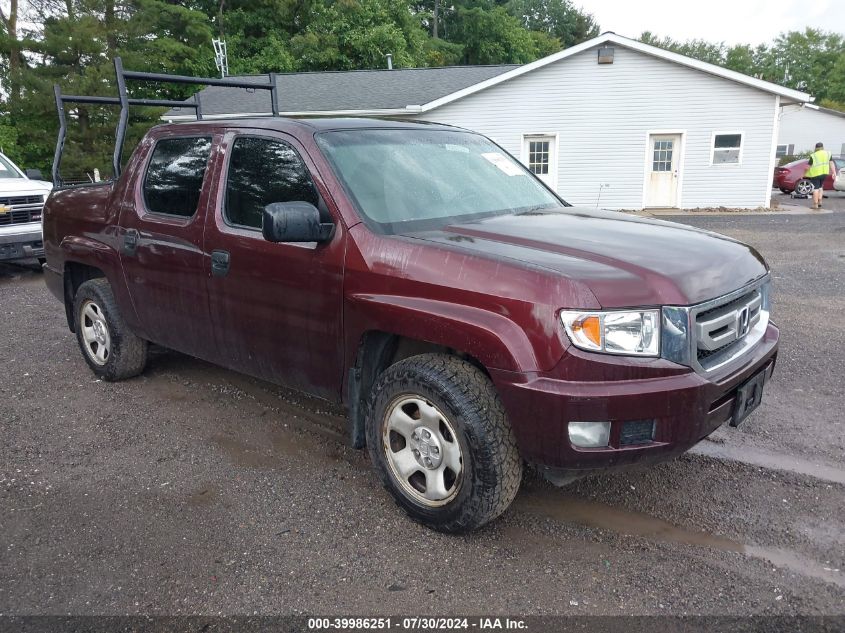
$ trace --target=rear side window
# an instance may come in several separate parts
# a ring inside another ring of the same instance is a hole
[[[206,137],[164,139],[157,142],[146,173],[143,190],[147,209],[152,212],[185,217],[192,217],[197,209],[201,189],[211,149],[211,137]]]
[[[307,168],[295,150],[284,142],[265,138],[251,137],[238,137],[234,143],[229,164],[224,212],[226,220],[231,224],[260,229],[262,225],[262,211],[269,203],[303,201],[318,206],[318,195]]]

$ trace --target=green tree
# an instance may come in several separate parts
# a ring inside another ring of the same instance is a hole
[[[845,42],[840,34],[808,28],[802,32],[794,31],[781,34],[770,48],[771,62],[767,70],[774,81],[780,80],[784,85],[811,93],[819,100],[828,98],[831,85],[836,86],[841,79],[834,75],[838,60],[845,52]]]
[[[475,7],[471,8],[458,8],[455,14],[454,23],[449,32],[449,40],[463,46],[462,63],[471,65],[480,64],[524,63],[538,59],[538,46],[534,37],[503,7],[488,9]]]
[[[336,0],[315,5],[309,22],[302,32],[291,38],[290,46],[299,70],[344,70],[386,67],[386,54],[392,54],[395,67],[413,67],[425,65],[427,33],[409,11],[407,3],[402,0]]]
[[[116,95],[112,58],[119,55],[128,69],[191,74],[208,74],[213,71],[213,58],[210,43],[210,22],[205,14],[179,4],[158,0],[67,0],[61,3],[29,4],[30,12],[25,19],[38,25],[23,41],[22,54],[27,65],[16,87],[11,75],[1,88],[10,96],[3,105],[4,125],[14,129],[18,140],[16,152],[24,166],[47,169],[51,163],[57,125],[52,85],[59,82],[65,94]],[[97,167],[105,177],[111,173],[111,153],[113,146],[117,108],[70,105],[67,110],[69,133],[63,173],[73,176],[89,174]],[[185,98],[191,91],[183,86],[149,84],[132,86],[132,94],[165,98]],[[161,109],[133,109],[127,148],[158,118]],[[0,43],[0,54],[7,65],[15,49],[8,39]]]
[[[559,40],[561,46],[565,48],[575,45],[599,35],[599,28],[592,15],[584,12],[574,6],[570,0],[510,0],[507,5],[508,11],[519,20],[524,27],[533,32],[545,33]]]

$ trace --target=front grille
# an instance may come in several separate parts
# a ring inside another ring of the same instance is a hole
[[[727,351],[728,349],[736,344],[736,341],[723,346],[715,350],[707,350],[697,349],[697,357],[700,362],[705,361],[709,358],[724,351]]]
[[[44,201],[44,197],[40,195],[32,195],[28,196],[12,196],[0,197],[0,226],[6,226],[40,221],[42,213]]]
[[[692,328],[696,358],[699,366],[706,371],[710,370],[727,362],[745,350],[751,342],[749,334],[754,333],[754,337],[759,337],[761,320],[766,325],[768,321],[768,314],[764,309],[764,299],[762,289],[758,287],[735,298],[726,298],[724,302],[715,301],[709,303],[699,311],[692,310]]]
[[[39,206],[35,208],[14,208],[10,211],[4,213],[0,213],[0,226],[4,226],[41,221],[42,207]]]
[[[13,206],[24,205],[39,204],[44,201],[43,196],[39,195],[33,195],[29,196],[5,197],[0,197],[0,206]]]

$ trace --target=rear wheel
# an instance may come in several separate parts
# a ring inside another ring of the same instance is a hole
[[[806,178],[802,178],[796,183],[794,191],[796,194],[804,196],[811,195],[815,187],[811,181]]]
[[[99,278],[87,281],[80,286],[75,297],[74,304],[75,326],[78,344],[88,365],[97,376],[108,381],[117,381],[136,376],[143,371],[147,357],[147,342],[134,335],[128,328],[118,310],[110,285],[106,279]]]
[[[522,475],[522,464],[513,434],[498,396],[491,382],[478,368],[458,358],[439,354],[425,354],[403,360],[387,369],[375,385],[370,401],[367,434],[370,457],[383,484],[402,508],[413,518],[430,527],[445,532],[464,532],[480,527],[498,516],[510,505],[518,490]]]

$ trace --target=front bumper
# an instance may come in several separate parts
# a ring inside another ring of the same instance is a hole
[[[771,323],[758,345],[735,363],[707,378],[691,370],[683,371],[676,365],[664,362],[662,374],[652,366],[646,373],[636,364],[627,367],[617,359],[614,365],[605,365],[603,370],[607,375],[588,381],[565,380],[560,377],[571,373],[560,367],[547,374],[524,374],[493,370],[491,374],[513,427],[523,458],[541,469],[573,473],[667,460],[686,451],[732,417],[737,387],[762,370],[771,376],[776,358],[779,332]],[[611,421],[610,445],[605,448],[576,448],[569,442],[568,425],[569,421]],[[624,423],[654,419],[655,429],[653,440],[643,444],[623,445],[621,438]]]
[[[41,223],[28,223],[26,224],[13,225],[0,228],[0,261],[5,261],[44,257],[44,250]]]

